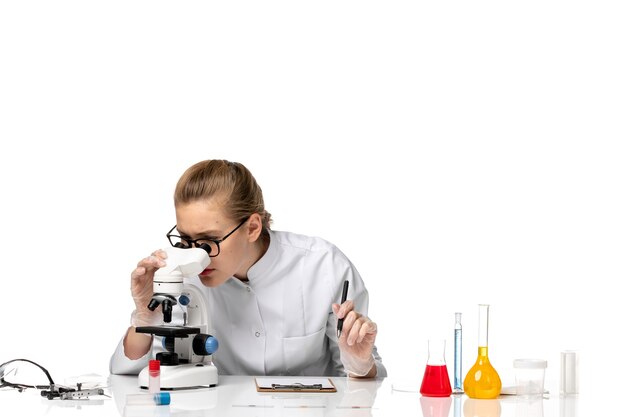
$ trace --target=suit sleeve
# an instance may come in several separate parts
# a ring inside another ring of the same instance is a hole
[[[355,311],[368,317],[369,295],[364,283],[359,273],[352,263],[337,248],[337,253],[334,260],[336,273],[329,283],[334,303],[340,303],[343,283],[346,280],[350,281],[347,300],[353,300]],[[329,339],[329,346],[331,351],[333,374],[345,376],[346,374],[344,367],[340,360],[340,355],[337,334],[337,317],[331,311],[326,327],[326,333]],[[387,371],[378,352],[377,348],[375,345],[372,352],[377,370],[377,377],[387,377]]]

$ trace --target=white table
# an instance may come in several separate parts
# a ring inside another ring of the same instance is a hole
[[[368,416],[461,417],[579,417],[579,397],[561,397],[557,395],[542,399],[529,399],[512,396],[502,396],[494,400],[473,400],[464,395],[444,398],[434,398],[422,397],[419,393],[393,390],[393,380],[388,378],[362,381],[345,378],[331,378],[337,388],[337,393],[257,393],[253,376],[220,376],[218,387],[171,392],[170,406],[134,407],[125,407],[125,399],[128,394],[146,393],[137,387],[137,377],[111,375],[109,379],[109,393],[113,398],[94,397],[87,401],[72,401],[48,400],[40,396],[37,390],[28,390],[22,393],[5,389],[0,392],[0,416],[26,415],[30,416],[128,416],[221,416],[331,416],[364,417]]]

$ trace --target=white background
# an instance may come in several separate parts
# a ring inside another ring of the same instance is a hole
[[[624,267],[626,243],[625,151],[626,77],[624,9],[615,1],[559,2],[437,2],[437,6],[405,2],[241,2],[25,1],[0,3],[0,223],[0,294],[0,362],[19,357],[41,362],[58,380],[83,373],[108,374],[108,359],[127,325],[133,305],[129,293],[129,274],[138,260],[167,243],[163,235],[174,223],[173,186],[186,167],[202,159],[223,158],[242,162],[257,176],[276,229],[321,236],[339,246],[357,266],[370,290],[370,315],[379,325],[377,344],[392,378],[420,380],[426,363],[428,337],[447,337],[447,361],[451,372],[454,311],[463,311],[465,372],[476,358],[477,303],[491,303],[490,357],[505,383],[512,382],[514,358],[533,357],[548,359],[547,384],[558,390],[559,351],[574,348],[581,354],[581,390],[603,390],[598,379],[614,381],[624,372],[621,355]]]

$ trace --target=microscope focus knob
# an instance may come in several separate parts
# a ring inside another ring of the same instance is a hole
[[[180,296],[178,300],[181,305],[185,306],[189,304],[190,302],[190,298],[186,295],[184,294]]]
[[[214,353],[219,348],[218,340],[214,337],[210,335],[203,334],[199,334],[194,337],[192,344],[192,347],[195,354],[201,356],[210,355]]]

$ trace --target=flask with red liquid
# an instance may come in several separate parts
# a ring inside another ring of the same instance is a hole
[[[421,385],[420,392],[423,396],[438,397],[446,397],[451,395],[452,391],[449,377],[445,360],[445,340],[437,340],[428,340],[428,359]]]

